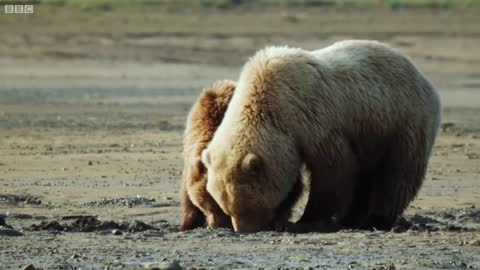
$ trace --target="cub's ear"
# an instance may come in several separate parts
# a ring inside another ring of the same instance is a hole
[[[198,158],[194,161],[193,165],[192,170],[193,168],[193,173],[198,176],[199,176],[203,175],[206,171],[206,169],[201,159],[199,158]]]
[[[250,172],[255,174],[260,172],[263,166],[263,162],[259,156],[253,153],[248,153],[245,157],[242,162],[242,167],[245,171]]]
[[[201,160],[206,167],[208,167],[211,163],[211,159],[209,151],[206,148],[204,151],[203,149],[201,156]]]

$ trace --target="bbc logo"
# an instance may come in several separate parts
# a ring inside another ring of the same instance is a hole
[[[34,6],[32,5],[5,5],[4,7],[5,13],[10,14],[32,14],[34,11]]]

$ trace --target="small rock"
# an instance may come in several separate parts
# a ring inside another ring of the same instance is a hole
[[[88,161],[88,165],[91,166],[93,165],[93,162],[92,161]]]
[[[147,232],[143,233],[143,236],[146,237],[163,237],[164,235],[164,233],[163,232],[155,231],[149,231],[151,232]]]
[[[465,146],[465,144],[461,143],[457,144],[451,144],[450,147],[453,148],[461,148]]]
[[[79,259],[81,256],[78,254],[74,254],[69,258],[73,260],[74,259]]]
[[[113,231],[112,229],[112,234],[115,235],[122,235],[123,234],[122,231],[118,230],[119,229],[114,229]]]
[[[411,222],[418,224],[429,224],[431,223],[436,224],[440,222],[432,218],[427,216],[423,216],[418,214],[414,214],[410,219]]]
[[[469,153],[465,154],[468,159],[480,159],[480,154],[476,153]]]
[[[6,228],[0,228],[0,236],[11,236],[15,237],[16,236],[23,236],[23,233],[17,231],[12,229]]]
[[[442,131],[445,132],[454,128],[455,126],[455,124],[450,122],[446,122],[448,123],[443,123],[441,126]]]
[[[7,226],[6,222],[5,221],[4,217],[0,216],[0,226]]]
[[[34,224],[30,226],[30,230],[38,231],[42,230],[55,231],[63,231],[65,230],[65,226],[61,225],[59,222],[55,221],[47,222],[48,221],[43,221],[39,224]]]
[[[165,262],[149,264],[145,265],[144,269],[147,270],[180,270],[185,269],[180,265],[178,261],[175,261],[171,262]]]
[[[394,264],[389,264],[391,265],[387,265],[381,266],[377,268],[372,268],[372,270],[395,270],[396,268]]]
[[[354,269],[355,267],[356,265],[357,267],[357,262],[352,262],[348,264],[347,268],[350,270],[350,269]]]
[[[470,240],[469,245],[474,246],[480,246],[480,239],[476,239],[476,240],[471,241]]]
[[[0,203],[12,203],[19,204],[17,203],[34,204],[40,204],[42,203],[40,199],[39,198],[28,195],[21,195],[7,194],[4,194],[0,195]]]
[[[154,229],[154,227],[150,225],[144,223],[140,221],[134,220],[129,226],[128,231],[132,233],[144,231],[151,229]]]
[[[9,215],[10,218],[15,219],[43,219],[41,218],[45,219],[47,217],[41,216],[37,216],[33,217],[35,216],[28,214],[23,214],[19,213],[21,214],[13,214]]]
[[[29,204],[38,205],[42,203],[40,199],[36,198],[35,198],[30,197],[26,199],[24,203],[27,204]]]
[[[26,266],[22,269],[25,270],[35,270],[36,268],[32,265],[34,264],[30,264]]]

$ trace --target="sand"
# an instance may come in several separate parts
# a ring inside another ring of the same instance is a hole
[[[364,34],[389,43],[408,54],[438,88],[443,104],[443,125],[433,151],[427,176],[420,193],[406,213],[410,230],[404,232],[348,231],[326,234],[317,233],[299,234],[272,232],[241,234],[226,230],[201,229],[188,232],[178,232],[181,215],[179,195],[182,168],[181,139],[186,115],[201,89],[217,79],[235,79],[246,57],[265,44],[288,44],[310,48],[321,47],[351,35],[295,36],[280,35],[277,39],[264,40],[254,35],[218,37],[209,35],[201,36],[203,42],[198,44],[198,37],[157,37],[163,44],[149,38],[159,48],[166,46],[182,57],[201,60],[192,61],[156,59],[147,61],[125,56],[129,49],[122,46],[118,54],[126,57],[87,55],[73,58],[9,55],[3,51],[0,60],[0,214],[8,225],[0,227],[0,269],[18,269],[32,264],[35,268],[52,269],[138,269],[150,264],[161,267],[174,262],[169,267],[201,268],[296,269],[480,269],[480,65],[479,36],[461,32],[457,35],[403,33],[393,31],[387,35]],[[98,36],[85,34],[81,39],[61,46],[84,49],[97,42]],[[133,44],[130,52],[153,53],[138,47],[146,39],[129,37]],[[50,37],[41,33],[29,42],[46,47],[39,36]],[[150,229],[130,224],[136,220],[154,227]],[[62,229],[47,228],[56,220]],[[231,55],[238,48],[241,53]],[[22,236],[9,236],[17,232]]]

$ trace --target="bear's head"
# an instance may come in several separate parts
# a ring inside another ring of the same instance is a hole
[[[288,137],[271,134],[268,138],[269,144],[260,143],[253,147],[254,138],[247,145],[230,148],[211,144],[202,154],[202,162],[207,168],[208,173],[207,190],[226,214],[230,216],[235,231],[246,232],[253,232],[270,229],[282,214],[277,211],[281,206],[300,177],[300,158],[294,146],[286,141]],[[278,137],[285,137],[283,141]]]
[[[203,213],[206,216],[208,225],[211,228],[232,228],[230,217],[226,215],[207,191],[206,189],[207,181],[207,174],[206,169],[199,158],[194,161],[192,165],[188,167],[189,171],[188,186],[187,190],[189,197],[194,205],[198,207]]]

